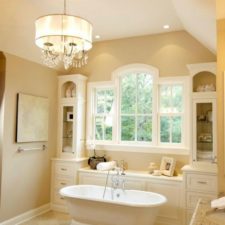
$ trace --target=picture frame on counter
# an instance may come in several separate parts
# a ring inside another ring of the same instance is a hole
[[[174,158],[170,157],[162,157],[161,163],[160,166],[160,170],[162,174],[162,175],[169,176],[173,176],[175,169],[176,164],[176,160]]]

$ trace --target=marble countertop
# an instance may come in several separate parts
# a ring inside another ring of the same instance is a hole
[[[198,225],[202,224],[207,225],[225,225],[225,210],[212,209],[211,206],[210,201],[207,201],[199,200],[199,202],[198,202],[194,213],[191,221],[190,225]]]

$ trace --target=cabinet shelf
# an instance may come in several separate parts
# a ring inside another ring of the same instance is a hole
[[[193,148],[194,146],[193,154],[194,154],[193,158],[196,159],[195,165],[198,161],[203,161],[207,162],[212,161],[212,157],[217,154],[215,152],[216,141],[215,136],[216,138],[216,123],[215,125],[216,117],[215,119],[216,113],[215,115],[216,107],[216,98],[208,96],[203,96],[205,95],[197,96],[196,94],[196,98],[193,98]],[[208,115],[208,112],[211,112],[211,115]]]
[[[212,121],[205,121],[197,120],[198,123],[205,124],[212,125]]]
[[[72,139],[72,137],[63,137],[63,139]]]

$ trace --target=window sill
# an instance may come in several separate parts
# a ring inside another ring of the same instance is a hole
[[[162,154],[184,155],[189,155],[190,153],[189,149],[184,147],[170,146],[154,146],[138,145],[120,144],[96,144],[96,150],[114,151],[129,152],[147,153]]]

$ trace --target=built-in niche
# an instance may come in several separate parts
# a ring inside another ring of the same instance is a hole
[[[192,64],[188,64],[187,67],[190,73],[191,78],[192,90],[193,94],[195,92],[215,92],[216,90],[216,64],[215,62],[212,62],[208,63],[204,63]]]
[[[207,92],[216,91],[216,75],[211,72],[205,71],[203,71],[198,73],[193,76],[193,92]]]
[[[76,97],[76,86],[74,82],[70,81],[66,82],[62,85],[61,90],[61,98],[72,98]]]

